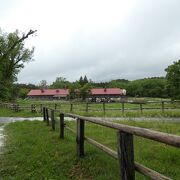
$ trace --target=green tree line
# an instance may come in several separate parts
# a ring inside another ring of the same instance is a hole
[[[16,85],[19,87],[19,96],[21,97],[25,97],[27,92],[31,89],[46,88],[55,89],[60,88],[69,89],[70,91],[70,98],[72,99],[82,97],[80,98],[85,99],[87,97],[89,93],[91,88],[117,88],[126,89],[127,91],[127,96],[134,97],[154,97],[165,98],[180,99],[180,60],[165,68],[166,73],[167,71],[166,77],[154,77],[135,80],[130,81],[125,79],[118,79],[105,82],[95,82],[91,80],[88,79],[87,76],[81,76],[78,81],[72,82],[71,82],[67,80],[63,77],[57,77],[55,81],[51,84],[48,87],[46,80],[42,80],[38,86],[26,85],[23,86],[24,90],[20,89],[21,85],[20,84]]]

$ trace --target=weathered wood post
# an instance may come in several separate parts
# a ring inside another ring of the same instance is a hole
[[[142,104],[143,105],[144,104],[140,103],[140,110],[142,114],[143,110]]]
[[[42,104],[39,104],[39,112],[42,113],[43,113],[43,108]]]
[[[19,112],[20,110],[20,108],[19,104],[16,104],[16,112]]]
[[[46,109],[46,119],[47,123],[46,121],[47,126],[49,126],[49,112],[47,107]]]
[[[124,102],[120,103],[122,104],[122,114],[124,114]]]
[[[120,179],[123,180],[135,180],[135,175],[134,158],[134,154],[133,139],[133,135],[125,132],[120,131],[119,130],[117,134],[118,140],[118,156],[120,168]]]
[[[88,112],[88,103],[86,103],[86,112]]]
[[[55,121],[54,114],[54,110],[51,110],[51,120],[52,130],[55,130]]]
[[[77,121],[77,131],[76,140],[77,146],[76,144],[77,150],[77,156],[80,157],[84,156],[84,120],[82,120],[78,118]]]
[[[17,112],[19,111],[19,107],[18,104],[14,104],[14,111]]]
[[[32,104],[31,107],[31,112],[34,113],[36,112],[36,109],[35,104]]]
[[[73,110],[73,104],[71,102],[70,107],[70,112],[74,111]]]
[[[64,128],[65,127],[64,120],[64,114],[62,113],[60,113],[60,138],[63,139],[64,137]]]
[[[15,113],[16,111],[16,104],[13,104],[13,109]]]
[[[46,109],[47,108],[43,107],[43,121],[46,121]]]
[[[164,113],[164,101],[162,101],[162,113]]]

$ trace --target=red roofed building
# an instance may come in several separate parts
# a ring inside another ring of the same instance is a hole
[[[126,95],[126,91],[125,89],[115,88],[95,88],[91,89],[91,98],[95,98],[93,99],[100,98],[107,98],[105,99],[110,98],[119,98]]]
[[[67,89],[37,89],[39,90],[35,89],[37,90],[32,90],[27,94],[28,98],[43,99],[68,99],[69,95],[69,90]]]

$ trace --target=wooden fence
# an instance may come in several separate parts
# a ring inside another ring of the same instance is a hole
[[[92,112],[96,111],[105,113],[111,111],[121,112],[123,115],[125,112],[132,111],[138,111],[142,113],[146,110],[159,110],[163,113],[167,110],[180,109],[180,101],[162,101],[160,102],[145,102],[147,103],[139,102],[128,102],[108,103],[104,103],[106,102],[100,103],[65,103],[63,104],[53,103],[45,105],[41,104],[22,105],[15,103],[16,104],[10,103],[0,103],[0,106],[3,107],[8,108],[16,112],[23,110],[29,111],[33,113],[38,112],[42,112],[42,107],[45,106],[56,109],[61,109],[61,107],[66,108],[66,110],[64,109],[62,110],[67,112],[80,111],[87,112]],[[116,107],[109,107],[107,106],[112,106],[111,105]],[[131,106],[134,105],[134,107],[129,107],[127,106]],[[147,106],[149,105],[150,107]]]
[[[167,180],[172,179],[165,176],[139,163],[134,161],[134,155],[133,136],[137,136],[167,144],[168,145],[180,148],[180,136],[173,135],[143,128],[136,127],[120,124],[102,120],[95,118],[86,117],[68,113],[64,113],[54,109],[43,107],[43,113],[44,121],[48,126],[51,125],[53,130],[55,130],[55,112],[57,112],[59,116],[60,120],[60,128],[59,137],[64,139],[64,128],[65,128],[76,134],[76,142],[77,156],[80,157],[84,156],[84,142],[85,140],[89,143],[95,146],[108,154],[119,161],[119,165],[120,179],[125,180],[135,180],[135,171],[136,171],[152,179],[157,180]],[[90,138],[86,137],[84,132],[85,128],[85,122],[89,122],[113,129],[117,131],[117,148],[118,146],[117,152]],[[70,117],[76,119],[76,127],[77,127],[76,131],[66,126],[65,125],[65,121],[64,117]],[[51,117],[49,119],[49,112]]]

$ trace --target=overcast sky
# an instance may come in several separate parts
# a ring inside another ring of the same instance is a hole
[[[167,66],[180,59],[180,0],[1,0],[0,5],[0,28],[6,32],[11,32],[17,29],[26,33],[29,29],[38,30],[37,35],[28,39],[26,43],[27,47],[35,46],[34,61],[27,64],[18,76],[18,83],[34,83],[38,84],[43,78],[50,83],[55,81],[56,77],[64,77],[70,81],[78,80],[81,75],[85,75],[94,81],[103,81],[120,78],[132,80],[142,78],[156,76],[165,76],[164,70]]]

